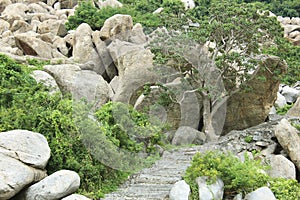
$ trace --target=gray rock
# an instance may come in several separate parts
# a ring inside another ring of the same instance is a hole
[[[100,8],[108,7],[117,8],[122,7],[123,5],[123,4],[116,0],[108,0],[102,1],[103,0],[97,2],[97,3]]]
[[[2,35],[5,31],[9,30],[10,26],[10,24],[4,20],[2,19],[0,19],[0,33],[3,38],[3,35]]]
[[[42,23],[38,25],[38,33],[42,34],[45,33],[49,33],[49,32],[53,33],[53,34],[58,36],[63,37],[67,35],[67,31],[65,25],[65,23],[63,21],[55,19],[49,19],[42,22]]]
[[[188,184],[183,180],[176,182],[172,188],[169,195],[170,200],[188,200],[188,199],[190,192],[190,188]]]
[[[297,129],[291,125],[287,119],[282,119],[276,127],[275,130],[275,135],[283,149],[287,152],[289,156],[298,169],[299,171],[300,169],[300,153],[299,155],[300,149],[300,137],[299,137]]]
[[[217,180],[215,183],[211,184],[207,184],[207,177],[198,177],[196,180],[199,190],[199,199],[212,200],[222,200],[223,198],[224,188],[224,184],[222,180],[221,179],[217,179]]]
[[[286,73],[287,69],[287,64],[277,57],[273,56],[268,56],[261,62],[269,68],[269,70],[265,70],[262,68],[258,71],[256,75],[257,77],[262,76],[266,78],[265,81],[255,78],[249,81],[247,84],[251,89],[251,92],[238,92],[231,96],[230,97],[227,102],[227,110],[226,119],[223,131],[223,134],[227,133],[231,130],[241,130],[253,126],[257,125],[265,121],[272,106],[273,106],[277,96],[278,87],[280,82],[279,79],[275,78],[274,73],[270,73],[274,70],[279,70],[280,74],[278,75]]]
[[[299,92],[299,91],[293,88],[288,86],[284,86],[282,89],[281,93],[285,98],[288,104],[289,103],[294,103],[297,99],[300,93]]]
[[[0,133],[0,153],[11,157],[19,160],[22,162],[37,168],[45,168],[46,165],[50,157],[50,149],[47,141],[45,137],[41,134],[25,130],[13,130],[9,131]]]
[[[287,112],[287,115],[293,117],[299,117],[300,115],[300,95],[297,100],[290,110]]]
[[[193,128],[186,126],[180,126],[175,133],[174,138],[173,136],[172,144],[177,145],[197,144],[202,144],[205,142],[206,138],[205,134]]]
[[[275,102],[275,106],[278,108],[281,108],[285,106],[286,104],[287,106],[287,102],[285,98],[281,93],[277,92],[277,98]]]
[[[70,195],[62,199],[63,200],[92,200],[82,195],[77,194],[73,194],[71,195]]]
[[[133,27],[133,23],[132,18],[130,15],[127,15],[117,14],[107,19],[102,27],[100,31],[100,36],[102,40],[113,39],[119,39],[124,41],[128,41],[129,34]]]
[[[105,71],[105,69],[97,51],[94,46],[92,39],[92,31],[91,27],[87,24],[86,23],[82,23],[76,30],[74,40],[73,53],[73,57],[75,61],[80,63],[84,63],[92,61],[95,65],[95,69],[92,70],[99,74],[103,75]]]
[[[113,79],[118,73],[113,61],[108,50],[105,42],[101,40],[100,31],[94,31],[92,34],[92,38],[93,42],[95,45],[101,61],[101,69],[105,69],[107,75],[109,79]]]
[[[66,64],[61,65],[48,65],[44,66],[45,71],[46,71],[54,77],[62,92],[70,92],[75,100],[80,100],[85,99],[88,103],[92,103],[95,107],[99,108],[103,104],[107,102],[110,98],[112,91],[109,85],[103,78],[103,77],[93,71],[87,70],[82,70],[78,65]]]
[[[267,187],[262,187],[250,193],[245,196],[245,200],[276,200],[275,196],[274,195],[271,190]]]
[[[131,33],[129,38],[129,42],[131,42],[137,44],[142,44],[146,43],[147,40],[145,34],[144,34],[142,25],[139,23],[138,23],[134,25]]]
[[[28,35],[28,32],[26,33],[15,35],[16,43],[16,44],[24,53],[26,55],[41,56],[39,57],[51,59],[52,57],[52,49],[51,44],[45,42],[40,39],[39,39],[34,36]]]
[[[50,94],[57,92],[61,91],[60,90],[54,78],[46,72],[41,70],[36,70],[32,72],[32,74],[33,78],[39,83],[41,83],[50,89]]]
[[[13,3],[15,4],[10,4],[6,6],[1,15],[2,15],[3,19],[4,19],[10,23],[11,24],[12,24],[14,20],[18,19],[21,20],[21,19],[24,20],[26,19],[26,12],[30,11],[29,10],[29,7],[25,4],[21,3]]]
[[[150,50],[146,50],[143,46],[117,40],[108,45],[108,49],[111,55],[118,70],[118,77],[115,81],[116,88],[114,88],[115,94],[112,101],[116,101],[125,103],[129,103],[133,105],[138,97],[137,92],[139,90],[147,83],[153,83],[158,80],[157,75],[152,71],[153,67],[153,55]]]
[[[296,172],[295,165],[289,160],[285,157],[281,155],[272,155],[268,158],[270,163],[271,168],[268,172],[268,173],[271,177],[280,178],[292,179],[296,179]]]
[[[33,168],[14,158],[4,155],[1,151],[0,156],[0,199],[3,200],[9,199],[14,196],[25,187],[30,184],[34,182],[38,181],[45,177],[46,177],[46,171]],[[18,141],[22,142],[22,140],[17,138],[16,142]],[[1,132],[0,136],[3,134]],[[1,137],[0,141],[2,141]],[[1,143],[0,146],[2,145]]]
[[[74,192],[79,188],[80,184],[80,179],[79,175],[75,172],[67,170],[61,170],[57,172],[56,172],[45,178],[39,182],[29,187],[25,192],[25,196],[26,200],[45,200],[43,199],[52,200],[56,200],[67,196],[68,195],[72,194]]]

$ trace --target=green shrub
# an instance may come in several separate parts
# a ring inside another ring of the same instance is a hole
[[[190,196],[192,200],[199,200],[198,187],[195,181],[197,177],[204,176],[209,177],[209,183],[215,182],[217,178],[221,178],[224,183],[224,190],[225,195],[233,195],[241,192],[244,195],[260,187],[269,186],[275,196],[279,200],[289,200],[300,199],[300,184],[295,180],[290,180],[282,178],[272,178],[261,171],[269,168],[269,167],[261,164],[259,160],[251,160],[245,155],[245,161],[241,162],[237,157],[232,154],[227,154],[215,151],[210,151],[203,154],[199,153],[194,156],[191,166],[186,171],[184,178],[191,187],[192,192]]]
[[[101,107],[95,114],[97,118],[101,124],[101,129],[104,134],[113,142],[115,146],[128,150],[132,152],[142,152],[153,153],[155,150],[155,145],[163,145],[162,138],[163,140],[162,127],[156,126],[151,123],[148,116],[133,109],[133,107],[127,105],[119,102],[109,102]]]
[[[94,158],[89,150],[82,142],[82,135],[79,131],[77,125],[74,121],[73,110],[73,102],[69,96],[61,97],[61,94],[49,95],[47,88],[37,83],[30,75],[31,68],[18,64],[14,61],[6,56],[0,54],[0,132],[18,129],[23,129],[38,132],[42,134],[47,138],[51,151],[51,157],[46,168],[49,174],[61,169],[68,169],[76,171],[79,175],[81,179],[81,184],[79,192],[83,193],[92,198],[98,198],[103,196],[103,194],[114,190],[123,181],[128,177],[128,173],[115,170],[109,167],[104,165],[98,160]]]
[[[276,178],[270,181],[270,188],[274,194],[277,200],[293,200],[300,199],[300,185],[297,181],[297,180],[288,179],[280,178]]]
[[[203,154],[199,153],[194,156],[191,165],[187,170],[184,178],[189,185],[191,186],[192,194],[191,196],[193,200],[199,199],[198,186],[195,181],[197,177],[204,176],[209,177],[210,183],[215,182],[217,178],[221,178],[224,183],[225,194],[234,194],[241,193],[245,194],[254,190],[267,184],[268,178],[261,170],[266,169],[266,167],[262,166],[259,161],[251,160],[245,156],[245,161],[241,162],[237,157],[231,154],[227,154],[219,152],[214,151],[210,151]]]

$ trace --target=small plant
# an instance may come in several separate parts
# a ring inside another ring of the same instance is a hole
[[[280,178],[276,178],[270,181],[270,188],[274,194],[277,200],[293,200],[300,199],[300,185],[297,181],[297,180],[288,179]]]
[[[276,112],[277,114],[281,115],[285,115],[288,111],[293,105],[293,104],[288,105],[290,104],[288,104],[282,107],[277,109]]]
[[[247,135],[244,139],[245,142],[250,143],[253,141],[253,136],[248,135],[248,137]]]

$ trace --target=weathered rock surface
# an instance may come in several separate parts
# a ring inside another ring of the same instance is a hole
[[[199,195],[199,199],[212,200],[221,200],[223,199],[224,189],[224,184],[222,180],[220,179],[216,179],[218,180],[214,183],[210,184],[207,183],[207,177],[199,177],[196,179],[197,185],[198,183]]]
[[[70,195],[62,199],[63,200],[92,200],[82,195],[77,194],[73,194],[71,195]]]
[[[25,130],[14,130],[0,133],[0,154],[6,155],[18,160],[31,166],[44,169],[50,157],[50,149],[47,141],[45,137],[41,134]]]
[[[174,138],[173,136],[172,144],[177,145],[197,144],[202,144],[206,141],[206,137],[204,133],[192,128],[188,126],[180,126],[175,133]]]
[[[136,100],[137,96],[135,93],[140,89],[147,83],[151,83],[156,82],[157,76],[151,70],[153,67],[153,54],[148,50],[141,46],[119,40],[115,40],[107,47],[118,70],[118,77],[116,80],[116,88],[113,88],[115,94],[112,101],[116,101],[126,103],[130,103],[133,105]],[[130,98],[136,96],[135,100]]]
[[[54,173],[28,188],[25,193],[25,199],[28,200],[35,200],[39,199],[56,200],[65,197],[70,194],[74,192],[79,188],[80,184],[80,178],[77,173],[67,170],[61,170]]]
[[[300,94],[300,91],[293,88],[289,86],[285,85],[281,88],[280,92],[285,98],[287,102],[288,103],[290,104],[295,102]]]
[[[74,37],[73,56],[74,60],[79,62],[80,63],[85,63],[90,61],[94,62],[94,67],[96,67],[92,70],[101,75],[103,75],[105,71],[105,67],[103,65],[102,61],[101,61],[98,53],[94,47],[94,45],[92,39],[92,30],[88,24],[84,23],[83,23],[76,29]]]
[[[109,18],[104,22],[103,26],[100,31],[100,36],[102,40],[113,39],[119,39],[124,41],[128,41],[129,35],[133,27],[133,23],[132,18],[130,15],[128,15],[117,14]]]
[[[289,160],[285,157],[281,155],[271,155],[268,160],[269,160],[271,168],[272,169],[268,170],[268,174],[272,177],[279,178],[296,179],[296,172],[295,165]]]
[[[50,93],[51,93],[59,92],[60,91],[58,86],[54,78],[46,72],[41,70],[36,70],[32,72],[32,74],[33,78],[39,83],[41,83],[47,87],[48,88],[49,88]]]
[[[19,160],[6,155],[1,152],[0,155],[0,199],[3,200],[9,199],[15,195],[25,187],[34,182],[38,181],[42,179],[46,176],[46,172],[43,170],[36,169],[29,166],[25,164]],[[15,138],[15,142],[20,141],[18,142],[22,142],[23,141],[19,139],[19,140]],[[2,142],[2,139],[0,139],[0,142]],[[1,137],[2,133],[0,133]],[[2,145],[3,144],[0,144],[1,147]]]
[[[300,169],[300,137],[299,137],[297,129],[291,125],[287,119],[282,119],[278,125],[276,126],[275,135],[283,149],[287,152],[289,156],[298,169],[299,171]]]
[[[45,71],[54,77],[62,92],[70,92],[75,100],[81,100],[83,99],[90,103],[94,104],[97,108],[108,101],[112,95],[112,91],[109,85],[103,78],[103,77],[93,71],[87,70],[83,70],[77,65],[67,64],[62,65],[48,65],[44,66]]]
[[[50,44],[39,39],[34,36],[31,36],[26,33],[24,33],[15,36],[16,44],[24,53],[26,55],[39,56],[41,57],[50,59],[53,58],[52,53],[53,50]]]
[[[188,184],[183,180],[176,182],[172,188],[169,195],[170,200],[188,200],[188,199],[190,192],[190,188]]]
[[[274,78],[272,71],[277,70],[282,74],[286,73],[287,68],[287,64],[279,59],[281,58],[273,56],[269,56],[263,60],[262,67],[266,66],[270,70],[264,70],[261,68],[257,73],[256,77],[265,77],[265,81],[259,80],[259,78],[255,78],[248,82],[248,86],[251,88],[251,92],[239,92],[230,97],[227,103],[227,113],[223,133],[227,133],[231,130],[239,130],[259,124],[265,121],[271,108],[276,100],[278,87],[279,87],[279,79]]]
[[[267,187],[262,187],[250,193],[245,196],[245,200],[259,200],[257,199],[264,200],[276,200],[276,199],[272,191]]]
[[[296,102],[293,106],[287,113],[288,116],[299,117],[300,115],[300,96],[299,96]]]

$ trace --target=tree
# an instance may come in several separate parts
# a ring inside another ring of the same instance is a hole
[[[258,65],[261,58],[262,50],[274,46],[277,37],[282,37],[282,30],[276,18],[270,17],[268,12],[259,11],[260,4],[241,4],[230,2],[217,3],[212,1],[208,10],[208,16],[201,17],[198,12],[193,14],[193,9],[186,16],[194,22],[199,23],[199,27],[193,27],[188,29],[185,34],[171,36],[162,44],[160,53],[165,54],[167,58],[175,59],[177,63],[181,63],[180,71],[183,80],[188,81],[193,87],[193,89],[185,92],[197,92],[203,98],[203,130],[206,134],[209,141],[216,139],[216,134],[213,125],[213,119],[214,115],[230,96],[242,90],[247,90],[247,82],[254,78],[258,70],[264,65]],[[208,53],[203,50],[205,46],[208,47]],[[207,41],[204,46],[204,41]],[[158,48],[156,43],[156,49]]]

